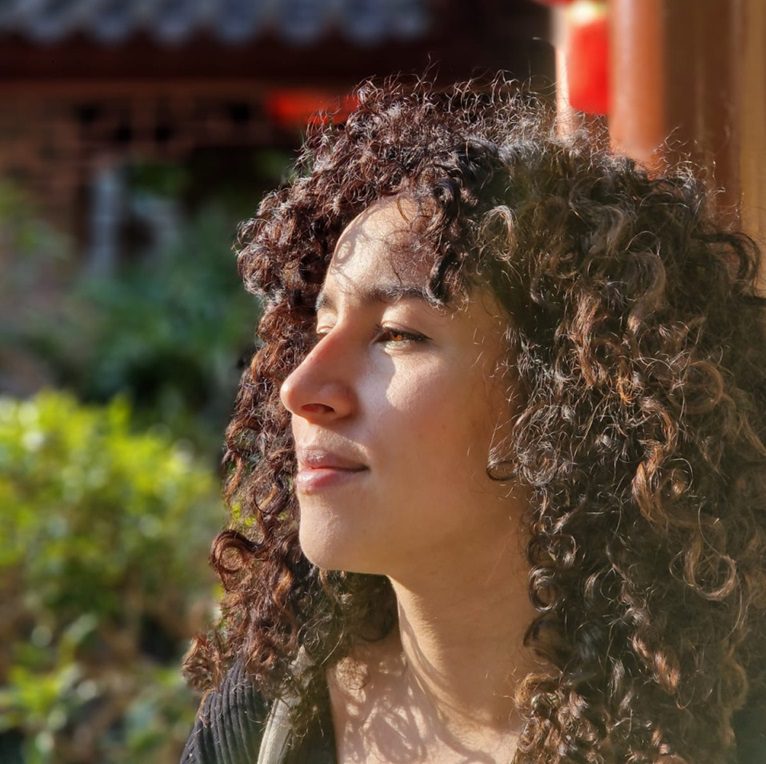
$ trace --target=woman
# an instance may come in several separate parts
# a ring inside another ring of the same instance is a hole
[[[214,637],[198,639],[186,662],[189,674],[206,692],[184,762],[685,762],[696,764],[765,761],[766,653],[766,412],[764,301],[754,290],[759,253],[748,237],[719,228],[707,212],[704,191],[684,168],[656,178],[600,146],[604,137],[581,134],[560,139],[546,110],[498,78],[486,88],[464,84],[442,94],[426,84],[365,86],[345,126],[320,128],[308,139],[299,178],[266,198],[242,232],[239,262],[245,285],[264,299],[259,348],[245,373],[227,439],[232,527],[217,538],[211,558],[225,585],[221,625]]]

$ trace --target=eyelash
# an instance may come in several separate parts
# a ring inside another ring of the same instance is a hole
[[[399,340],[398,343],[415,343],[424,342],[427,338],[423,335],[417,333],[401,330],[391,327],[386,327],[378,326],[377,328],[379,332],[378,339],[380,339],[380,335],[387,336],[395,335],[404,338],[403,340]]]
[[[386,344],[389,342],[395,342],[398,344],[404,344],[425,342],[428,338],[421,334],[398,329],[391,327],[385,327],[380,325],[376,325],[376,341],[380,341],[384,337],[393,335],[403,338],[399,340],[385,340]],[[315,336],[316,343],[329,333],[316,331]]]

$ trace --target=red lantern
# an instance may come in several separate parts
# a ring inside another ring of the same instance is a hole
[[[607,3],[602,0],[576,0],[566,9],[566,47],[565,52],[569,97],[569,101],[573,108],[589,113],[608,114],[608,91],[609,47],[608,32]]]
[[[303,129],[310,122],[315,121],[324,122],[330,119],[336,123],[344,121],[348,115],[356,106],[355,98],[347,95],[342,97],[337,94],[316,90],[295,88],[297,89],[274,90],[269,93],[265,102],[266,111],[274,122],[284,127]]]

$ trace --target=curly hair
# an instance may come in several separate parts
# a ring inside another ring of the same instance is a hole
[[[306,140],[295,179],[263,200],[255,217],[241,226],[238,263],[246,288],[261,297],[260,345],[243,375],[227,439],[227,499],[232,512],[232,525],[215,540],[211,559],[225,586],[221,622],[212,635],[198,638],[187,660],[187,672],[200,688],[214,685],[234,656],[243,656],[258,687],[268,696],[297,690],[310,716],[315,690],[327,667],[344,657],[358,640],[383,636],[396,625],[395,597],[386,577],[316,569],[304,556],[298,542],[296,498],[292,486],[295,461],[288,413],[279,400],[280,385],[313,345],[314,301],[340,233],[357,214],[382,197],[405,193],[417,200],[427,221],[421,243],[436,256],[427,287],[437,300],[447,302],[476,282],[489,285],[510,316],[509,348],[523,397],[505,453],[494,454],[487,473],[495,479],[513,478],[531,487],[531,502],[523,522],[528,531],[529,594],[538,612],[525,637],[551,669],[527,677],[517,694],[527,721],[514,760],[517,764],[567,762],[649,764],[668,754],[691,764],[751,763],[766,713],[766,327],[766,302],[755,287],[760,255],[753,240],[716,222],[705,187],[684,163],[653,176],[629,159],[609,152],[604,135],[585,128],[560,137],[551,109],[500,76],[485,84],[465,83],[443,91],[428,83],[391,80],[357,89],[358,106],[343,125],[317,124]],[[303,675],[294,677],[294,659],[301,648],[314,659]]]

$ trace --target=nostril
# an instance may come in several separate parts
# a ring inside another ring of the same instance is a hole
[[[332,411],[332,407],[325,404],[317,403],[309,403],[301,406],[301,410],[307,413],[322,413]]]

